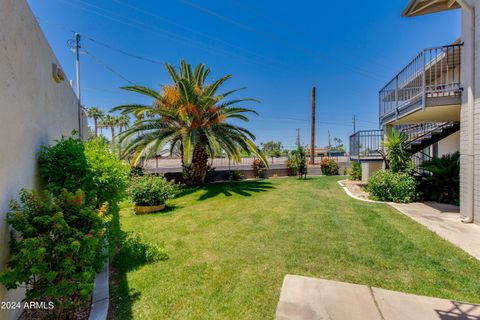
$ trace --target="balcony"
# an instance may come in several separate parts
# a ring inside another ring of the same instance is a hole
[[[460,68],[462,43],[456,43],[451,45],[423,50],[379,92],[379,121],[381,126],[388,124],[398,124],[447,121],[458,121],[461,101],[461,79]]]
[[[358,131],[350,136],[350,157],[351,161],[357,162],[362,161],[378,161],[383,159],[380,151],[383,150],[384,130],[361,130],[363,131]]]

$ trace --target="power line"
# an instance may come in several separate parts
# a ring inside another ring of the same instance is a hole
[[[84,50],[83,52],[84,52],[89,56],[96,62],[109,71],[130,84],[135,85],[135,83],[122,75],[122,74],[118,72],[114,69],[95,56],[89,52]]]
[[[232,44],[222,39],[218,38],[188,27],[177,22],[145,10],[139,7],[124,2],[119,0],[111,0],[129,8],[131,8],[143,14],[154,18],[159,19],[178,27],[188,31],[188,32],[196,34],[221,43],[230,47],[236,50],[241,50],[256,56],[263,59],[267,59],[271,62],[273,59],[266,57],[265,56],[234,44]],[[277,63],[285,65],[282,61],[274,60]]]
[[[272,17],[259,12],[258,10],[254,10],[252,6],[247,7],[243,5],[240,1],[234,0],[229,0],[229,2],[256,16],[260,18],[264,21],[270,24],[275,26],[275,28],[280,28],[288,32],[293,35],[298,35],[296,32],[285,27],[286,24],[272,18]],[[391,70],[387,65],[381,64],[377,61],[366,55],[362,55],[361,58],[364,59],[368,59],[372,63],[386,70]],[[307,37],[311,38],[311,35],[306,33],[303,29],[302,32]],[[329,45],[330,48],[336,48],[329,44]],[[357,51],[356,55],[360,57]],[[336,46],[337,49],[341,47]],[[348,53],[351,55],[351,52]]]
[[[126,51],[112,46],[108,44],[88,36],[82,35],[85,38],[97,44],[109,49],[120,53],[127,56],[140,60],[156,64],[164,65],[164,63],[158,60],[153,59],[144,57],[136,54],[132,53]]]
[[[154,34],[186,45],[195,47],[211,53],[215,55],[222,55],[229,58],[235,58],[238,60],[242,60],[248,63],[274,69],[282,70],[276,66],[255,60],[248,57],[239,55],[239,54],[215,47],[209,46],[202,42],[197,41],[193,39],[176,34],[164,29],[121,15],[114,12],[81,0],[72,0],[78,3],[72,3],[72,1],[60,0],[56,0],[66,4],[94,14],[113,21]]]
[[[347,68],[356,73],[372,79],[383,83],[385,81],[383,79],[377,78],[377,75],[367,70],[364,70],[360,68],[350,66],[344,63],[338,62],[330,57],[315,51],[306,49],[298,46],[290,42],[259,30],[227,17],[220,14],[216,12],[201,6],[195,3],[188,0],[180,0],[184,3],[195,9],[215,17],[219,19],[227,22],[247,31],[258,35],[269,40],[288,48],[293,49],[299,51],[308,56],[319,57],[326,58],[337,64],[342,65]]]

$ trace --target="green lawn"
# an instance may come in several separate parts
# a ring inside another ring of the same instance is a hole
[[[273,319],[283,279],[286,274],[296,274],[357,283],[406,292],[471,302],[480,303],[480,263],[422,226],[383,204],[364,203],[350,198],[342,191],[335,177],[320,177],[301,181],[293,178],[214,184],[182,196],[169,203],[175,207],[162,214],[135,216],[131,206],[125,205],[120,214],[121,229],[139,233],[145,240],[164,243],[171,259],[150,264],[137,265],[124,256],[119,257],[112,293],[117,319]]]

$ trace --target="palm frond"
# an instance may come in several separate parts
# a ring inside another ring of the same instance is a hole
[[[136,86],[125,86],[120,88],[124,90],[125,90],[139,93],[143,95],[145,95],[157,100],[162,100],[162,95],[158,92],[154,90],[144,86],[134,85]]]

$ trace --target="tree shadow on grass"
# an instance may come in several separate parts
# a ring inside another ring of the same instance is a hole
[[[251,196],[252,194],[267,191],[274,188],[271,182],[267,181],[259,180],[255,180],[253,181],[230,182],[222,183],[216,183],[205,186],[205,187],[201,189],[206,191],[197,199],[200,200],[206,200],[217,196],[222,194],[229,197],[235,194],[243,196]]]
[[[132,309],[133,303],[140,298],[141,293],[129,287],[127,276],[128,272],[135,270],[148,263],[145,253],[145,244],[135,238],[132,239],[129,234],[121,230],[119,211],[119,207],[111,208],[112,218],[109,231],[110,261],[110,303],[108,319],[133,319]]]

